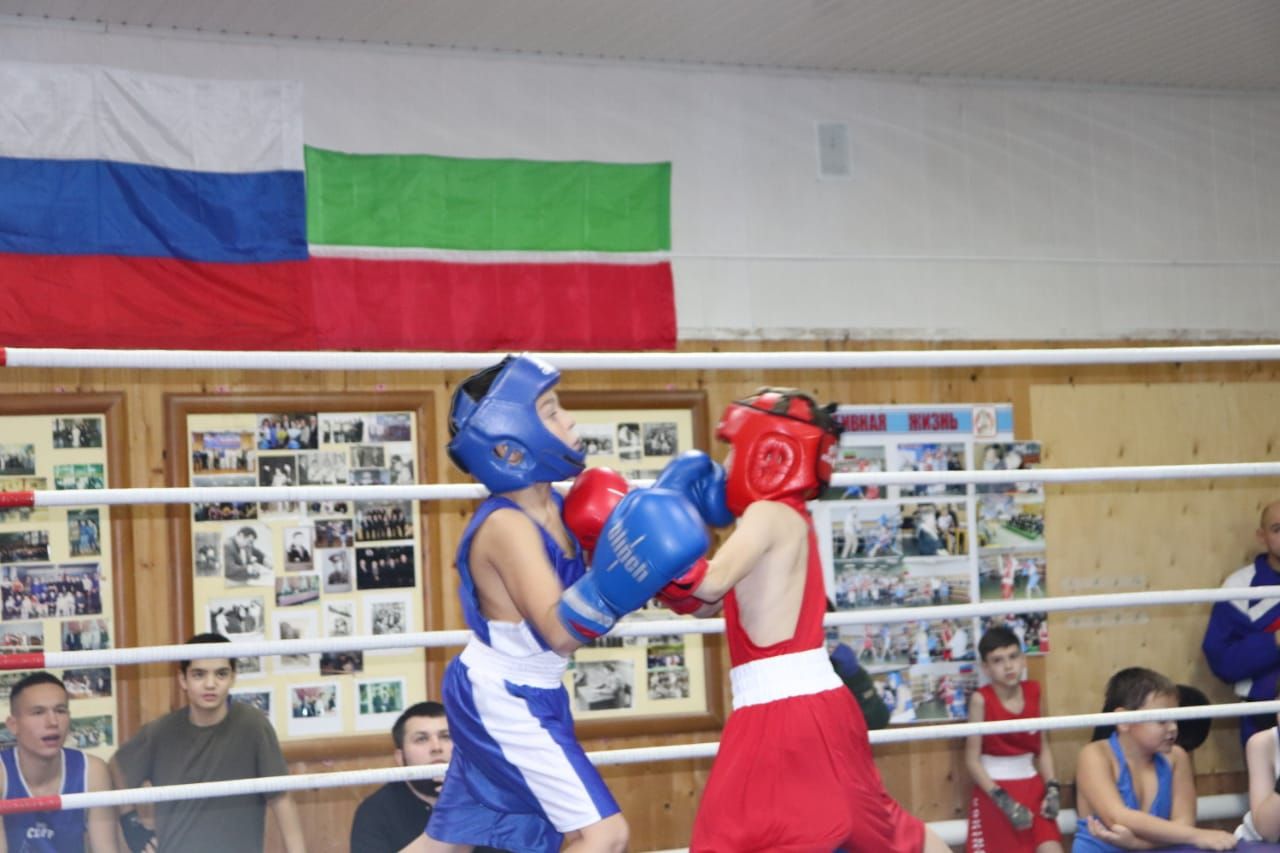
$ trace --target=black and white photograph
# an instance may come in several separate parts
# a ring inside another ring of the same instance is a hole
[[[283,610],[272,614],[273,634],[275,640],[315,639],[319,637],[317,613],[313,608]],[[278,655],[276,666],[276,672],[316,672],[318,654]]]
[[[578,430],[579,436],[583,443],[584,451],[587,456],[610,456],[614,454],[615,429],[613,424],[578,424]]]
[[[197,531],[194,537],[194,569],[197,577],[218,577],[221,573],[221,533],[217,531]]]
[[[321,653],[319,661],[320,672],[321,676],[355,674],[363,672],[363,653],[359,651]]]
[[[111,715],[96,715],[94,716],[78,716],[73,718],[70,723],[69,739],[75,748],[84,750],[104,746],[109,747],[114,745],[114,723]]]
[[[351,519],[325,519],[314,522],[314,544],[317,549],[351,547],[354,543],[353,529]]]
[[[415,554],[413,545],[356,548],[356,584],[358,590],[414,587],[415,583]]]
[[[364,422],[361,415],[352,413],[330,413],[320,415],[321,443],[326,445],[335,444],[352,444],[364,441]]]
[[[378,413],[365,416],[366,425],[365,434],[367,442],[375,443],[407,442],[412,440],[411,414],[406,412],[398,413]]]
[[[344,637],[353,636],[355,632],[355,603],[348,601],[340,602],[326,602],[323,609],[324,615],[325,637]]]
[[[29,530],[24,531],[0,533],[0,562],[10,563],[17,562],[40,562],[50,560],[48,530]]]
[[[573,670],[573,693],[576,709],[580,711],[618,710],[632,708],[634,700],[634,665],[631,661],[614,660],[610,661],[592,661],[578,662]]]
[[[271,688],[231,688],[229,695],[230,701],[245,704],[255,708],[269,718],[271,717],[272,693]]]
[[[63,651],[99,650],[111,648],[109,625],[105,619],[90,619],[68,620],[61,623],[61,643]]]
[[[47,521],[49,509],[25,506],[17,507],[0,507],[0,523],[9,522],[26,522]],[[0,491],[18,492],[23,491],[39,491],[48,489],[46,477],[0,477]]]
[[[52,445],[56,449],[103,448],[103,419],[98,417],[73,418],[54,418],[52,425]]]
[[[317,601],[320,596],[320,579],[318,575],[312,574],[286,575],[275,578],[275,603],[278,608],[294,607]]]
[[[103,464],[62,464],[54,466],[54,482],[56,490],[89,489],[105,489],[105,473]]]
[[[235,662],[237,676],[237,680],[242,680],[246,678],[255,678],[260,677],[264,674],[263,658],[259,657],[236,657]]]
[[[649,456],[666,457],[674,455],[678,447],[678,439],[677,424],[673,422],[647,422],[642,425],[642,436],[644,455]]]
[[[0,474],[8,476],[27,476],[35,474],[36,459],[35,448],[33,444],[18,444],[0,444]],[[58,486],[58,488],[72,488],[68,486]]]
[[[257,435],[257,447],[261,450],[315,450],[318,446],[319,428],[317,415],[313,412],[261,415],[255,417],[258,424]]]
[[[263,639],[265,632],[264,618],[265,610],[263,596],[248,596],[244,597],[214,599],[207,602],[206,607],[208,630],[222,634],[233,640]]]
[[[274,576],[271,533],[269,528],[262,523],[244,524],[233,523],[223,525],[221,531],[223,539],[222,558],[224,579],[228,587],[247,586],[274,587]]]
[[[362,542],[412,539],[413,535],[412,505],[410,501],[382,500],[378,501],[360,501],[355,503],[355,539]]]
[[[45,651],[43,622],[36,620],[24,622],[6,622],[0,629],[0,654],[14,654],[40,652]]]
[[[648,672],[648,699],[654,701],[688,699],[690,694],[689,677],[688,669],[683,668],[675,668]]]
[[[252,474],[255,469],[256,452],[254,448],[254,435],[248,432],[224,431],[192,432],[191,441],[192,473],[197,474]]]
[[[361,486],[390,485],[390,471],[384,468],[351,468],[348,473],[348,484]]]
[[[372,635],[376,636],[407,633],[411,622],[410,602],[407,596],[384,596],[380,597],[366,597],[363,603],[365,624]]]
[[[287,731],[290,736],[299,736],[336,733],[342,730],[341,695],[335,682],[320,684],[298,685],[289,688],[289,717]]]
[[[95,667],[93,668],[69,669],[64,671],[62,677],[69,698],[73,700],[80,699],[108,697],[112,695],[112,672],[110,667]]]
[[[401,445],[387,445],[387,466],[391,485],[411,485],[415,483],[415,456],[412,445],[406,443]]]
[[[349,448],[350,454],[350,467],[355,469],[372,468],[386,468],[386,453],[384,447],[380,445],[355,445]]]
[[[405,697],[406,689],[404,679],[394,678],[392,679],[374,679],[356,682],[357,720],[357,729],[364,731],[371,730],[385,731],[406,707]]]
[[[300,485],[333,485],[346,483],[348,470],[347,457],[345,453],[332,451],[318,451],[298,454],[299,480]]]
[[[325,549],[316,550],[316,562],[317,570],[323,581],[323,589],[326,594],[348,592],[353,589],[352,572],[352,558],[350,549],[341,548]]]
[[[307,503],[307,512],[309,516],[322,516],[345,515],[349,513],[349,505],[347,501],[343,500],[336,500],[334,501],[315,501]]]
[[[617,454],[621,459],[630,460],[637,460],[643,457],[643,447],[641,439],[640,424],[632,422],[618,423],[616,435],[617,439]]]
[[[313,561],[313,545],[312,541],[313,527],[287,527],[284,532],[285,554],[285,572],[309,572],[314,568]]]
[[[298,458],[295,454],[283,455],[260,456],[258,463],[258,485],[264,487],[285,487],[298,485]],[[300,512],[300,505],[294,501],[272,501],[259,503],[260,512],[275,514],[296,514]]]
[[[67,563],[55,565],[3,566],[3,616],[5,620],[97,615],[102,613],[101,581],[100,565],[95,563]]]

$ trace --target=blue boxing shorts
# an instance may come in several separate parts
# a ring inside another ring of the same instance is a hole
[[[504,655],[475,639],[447,667],[443,684],[443,697],[454,751],[443,789],[426,829],[430,838],[451,843],[485,845],[521,853],[554,853],[561,848],[564,834],[593,824],[621,811],[595,767],[589,762],[574,733],[568,694],[561,681],[566,662],[552,651],[521,658]]]

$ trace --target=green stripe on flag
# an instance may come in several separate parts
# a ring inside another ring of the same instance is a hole
[[[310,244],[400,248],[431,248],[488,251],[550,251],[645,252],[670,249],[670,163],[627,164],[455,158],[426,155],[358,155],[307,147],[305,151],[307,194],[308,237]]]

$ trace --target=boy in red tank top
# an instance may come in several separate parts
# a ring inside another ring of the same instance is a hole
[[[970,802],[966,853],[1063,853],[1060,831],[1056,822],[1059,809],[1059,784],[1055,778],[1053,759],[1046,739],[1040,732],[1023,732],[989,736],[970,735],[966,740],[966,766],[975,784]],[[1041,716],[1039,683],[1022,679],[1024,660],[1018,637],[1006,627],[994,627],[982,636],[978,648],[982,666],[991,683],[977,690],[970,699],[970,722],[1036,718]]]

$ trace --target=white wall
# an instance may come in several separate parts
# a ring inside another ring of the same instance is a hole
[[[43,26],[0,17],[0,56],[11,59],[95,63],[192,76],[297,78],[306,84],[306,139],[313,145],[355,151],[400,151],[459,155],[673,162],[673,232],[678,320],[681,338],[874,337],[1077,339],[1133,337],[1275,338],[1280,310],[1280,94],[1224,94],[777,74],[649,65],[608,65],[457,53],[385,50],[279,41],[239,42],[90,27]],[[816,121],[846,121],[852,139],[854,175],[845,181],[816,179]]]

